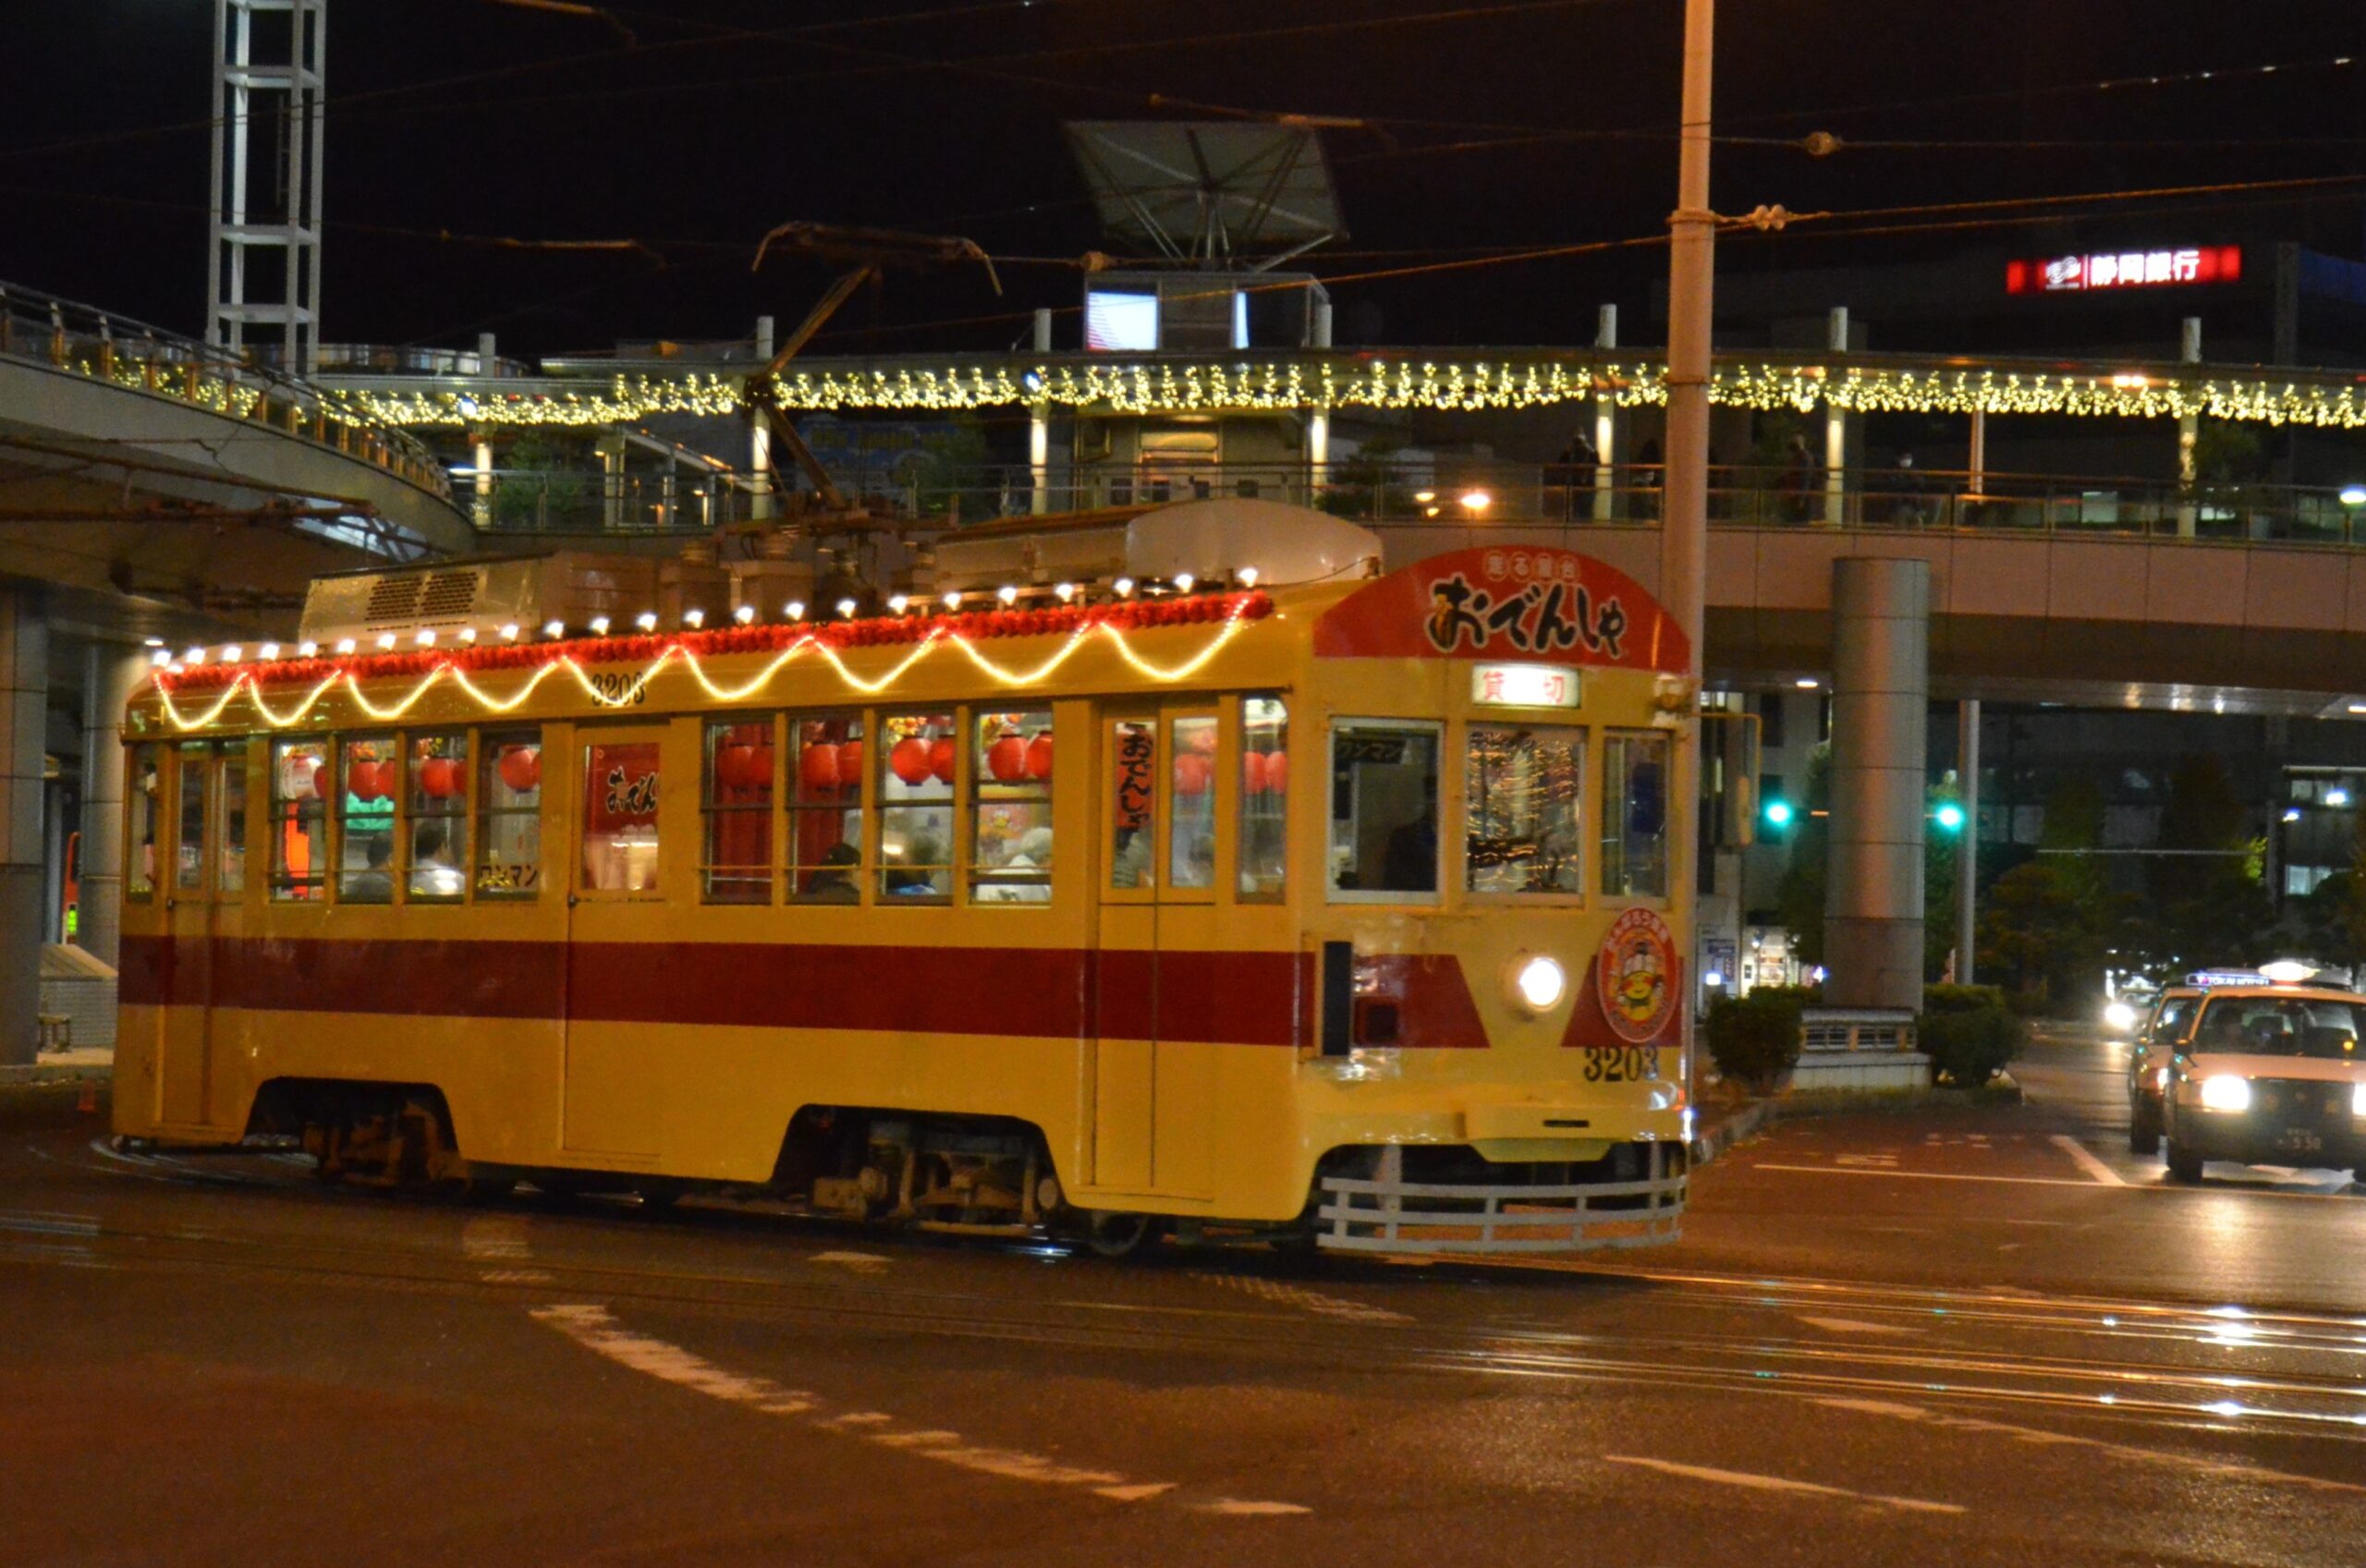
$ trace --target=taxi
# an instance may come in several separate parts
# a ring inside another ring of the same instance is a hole
[[[2129,1144],[2132,1153],[2150,1155],[2159,1152],[2164,1122],[2163,1096],[2176,1046],[2192,1021],[2196,1004],[2206,992],[2204,987],[2188,984],[2164,988],[2133,1036],[2128,1055],[2127,1088],[2129,1105]]]
[[[2366,1159],[2366,995],[2326,987],[2248,986],[2211,990],[2196,1003],[2191,1027],[2173,1048],[2162,1100],[2167,1170],[2179,1182],[2199,1182],[2206,1160],[2352,1170],[2358,1175]]]

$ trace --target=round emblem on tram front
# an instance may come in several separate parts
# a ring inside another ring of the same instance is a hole
[[[1645,1044],[1657,1038],[1676,1005],[1676,951],[1671,929],[1655,910],[1632,907],[1612,923],[1597,956],[1596,989],[1603,1014],[1613,1032],[1630,1044]]]

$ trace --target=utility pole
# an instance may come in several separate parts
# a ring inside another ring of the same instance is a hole
[[[1687,701],[1676,747],[1677,762],[1672,795],[1671,879],[1685,878],[1689,903],[1695,912],[1685,981],[1689,994],[1682,1015],[1688,1095],[1697,1098],[1698,897],[1697,870],[1701,723],[1695,710],[1702,667],[1714,214],[1709,204],[1714,0],[1687,0],[1684,33],[1678,202],[1671,219],[1666,437],[1659,590],[1662,602],[1688,639]]]

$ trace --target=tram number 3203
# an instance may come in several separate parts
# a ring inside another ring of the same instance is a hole
[[[1586,1082],[1627,1082],[1655,1081],[1660,1077],[1659,1048],[1647,1046],[1588,1050],[1582,1076]]]

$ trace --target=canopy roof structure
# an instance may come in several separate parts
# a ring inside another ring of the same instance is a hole
[[[1226,263],[1269,252],[1257,265],[1266,266],[1345,234],[1326,161],[1314,129],[1301,126],[1231,121],[1118,122],[1070,122],[1065,128],[1105,232],[1113,239],[1143,247],[1174,262]]]

